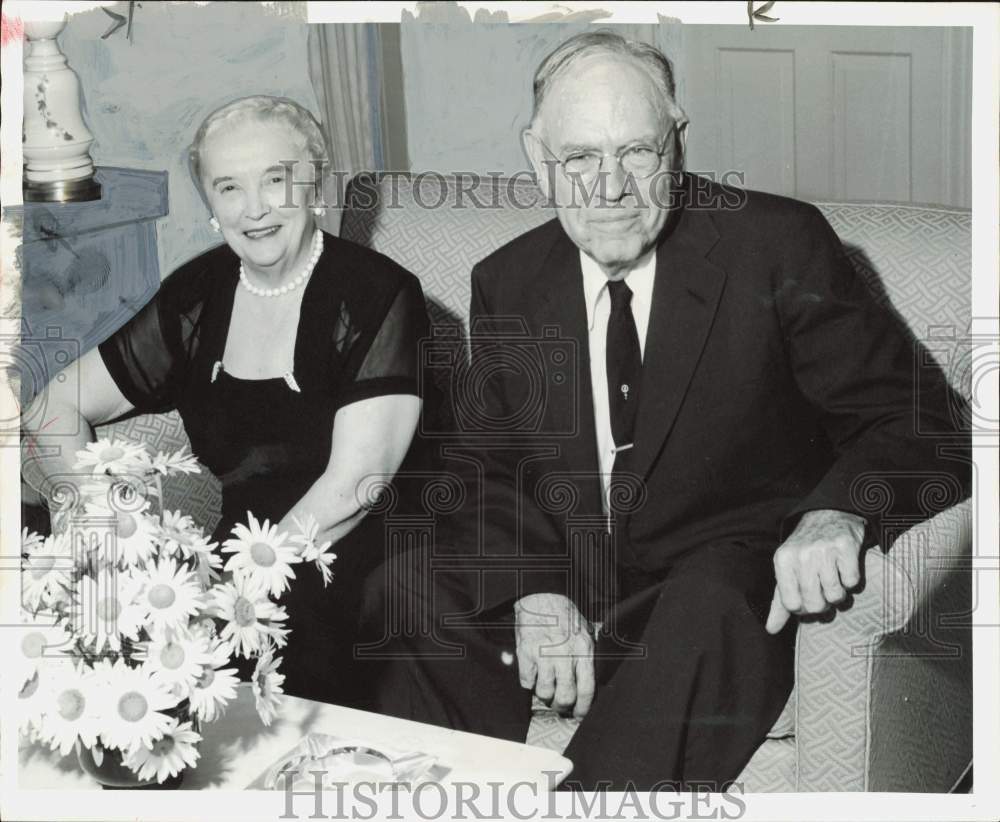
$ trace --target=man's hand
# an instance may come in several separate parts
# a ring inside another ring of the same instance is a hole
[[[857,515],[835,510],[816,510],[803,515],[794,531],[775,553],[774,561],[777,584],[766,626],[768,633],[776,634],[784,627],[791,614],[817,614],[844,600],[848,591],[860,582],[859,555],[865,531],[865,520]]]
[[[573,709],[574,716],[580,720],[588,711],[595,692],[593,653],[594,642],[587,629],[587,622],[571,600],[559,594],[534,594],[522,598],[515,603],[515,628],[518,669],[521,687],[533,690],[538,697],[561,712]]]

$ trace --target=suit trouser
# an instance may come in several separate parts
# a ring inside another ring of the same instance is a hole
[[[793,685],[794,621],[775,637],[763,628],[775,585],[770,555],[741,545],[707,546],[689,553],[658,574],[624,568],[620,580],[620,601],[609,611],[595,649],[596,697],[564,753],[575,765],[565,787],[581,789],[650,789],[665,783],[680,787],[714,785],[719,790],[738,776],[781,712]],[[368,602],[368,631],[379,622],[385,594],[423,609],[433,630],[384,638],[380,647],[393,657],[378,675],[373,707],[380,712],[477,733],[524,742],[531,714],[531,692],[520,687],[514,657],[515,641],[511,617],[462,619],[474,610],[467,581],[449,573],[435,575],[431,588],[416,573],[379,581],[371,590],[381,589],[381,595]],[[432,608],[424,601],[432,590]]]

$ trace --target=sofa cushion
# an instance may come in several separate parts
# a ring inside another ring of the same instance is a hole
[[[816,203],[844,244],[849,257],[881,301],[889,303],[902,317],[915,336],[924,343],[945,370],[953,387],[971,400],[971,358],[974,350],[967,343],[971,312],[971,212],[966,209],[898,204],[862,203]]]
[[[787,793],[797,791],[797,750],[794,738],[789,737],[776,739],[769,737],[754,753],[750,761],[737,778],[737,782],[742,784],[745,793]]]
[[[516,237],[553,217],[555,212],[545,206],[542,195],[533,183],[516,179],[484,180],[472,195],[463,188],[463,181],[439,175],[391,176],[355,179],[348,190],[346,210],[341,225],[341,236],[387,255],[420,277],[433,324],[467,327],[470,296],[470,273],[474,264]],[[362,193],[374,192],[375,196],[362,198]]]

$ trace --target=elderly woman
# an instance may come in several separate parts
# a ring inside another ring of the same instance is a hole
[[[191,173],[211,213],[209,222],[225,242],[192,259],[166,278],[156,296],[129,323],[79,361],[79,392],[72,380],[55,380],[48,386],[46,419],[81,420],[79,442],[46,436],[44,420],[26,414],[26,433],[40,445],[59,444],[65,457],[45,457],[35,467],[43,495],[50,489],[45,479],[70,470],[66,460],[86,442],[90,428],[128,414],[179,409],[195,455],[222,481],[222,517],[214,538],[222,541],[249,510],[291,531],[294,517],[314,516],[321,538],[336,542],[336,583],[324,591],[320,574],[299,574],[287,601],[292,634],[283,653],[286,691],[328,701],[354,702],[364,687],[352,679],[350,667],[353,620],[363,576],[383,558],[381,530],[360,504],[356,488],[365,477],[396,474],[410,448],[421,410],[417,375],[418,341],[427,331],[427,317],[418,279],[382,255],[322,232],[315,223],[313,174],[325,156],[323,134],[312,114],[284,97],[254,96],[236,100],[211,113],[198,130],[190,150]]]

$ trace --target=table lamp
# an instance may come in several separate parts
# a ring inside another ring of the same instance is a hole
[[[75,72],[68,67],[66,58],[60,51],[56,38],[66,25],[65,15],[60,21],[26,21],[23,26],[27,42],[24,70],[24,120],[23,124],[24,198],[25,202],[75,202],[99,200],[101,196],[101,185],[94,179],[94,166],[88,150],[94,138],[82,119],[80,83]]]

